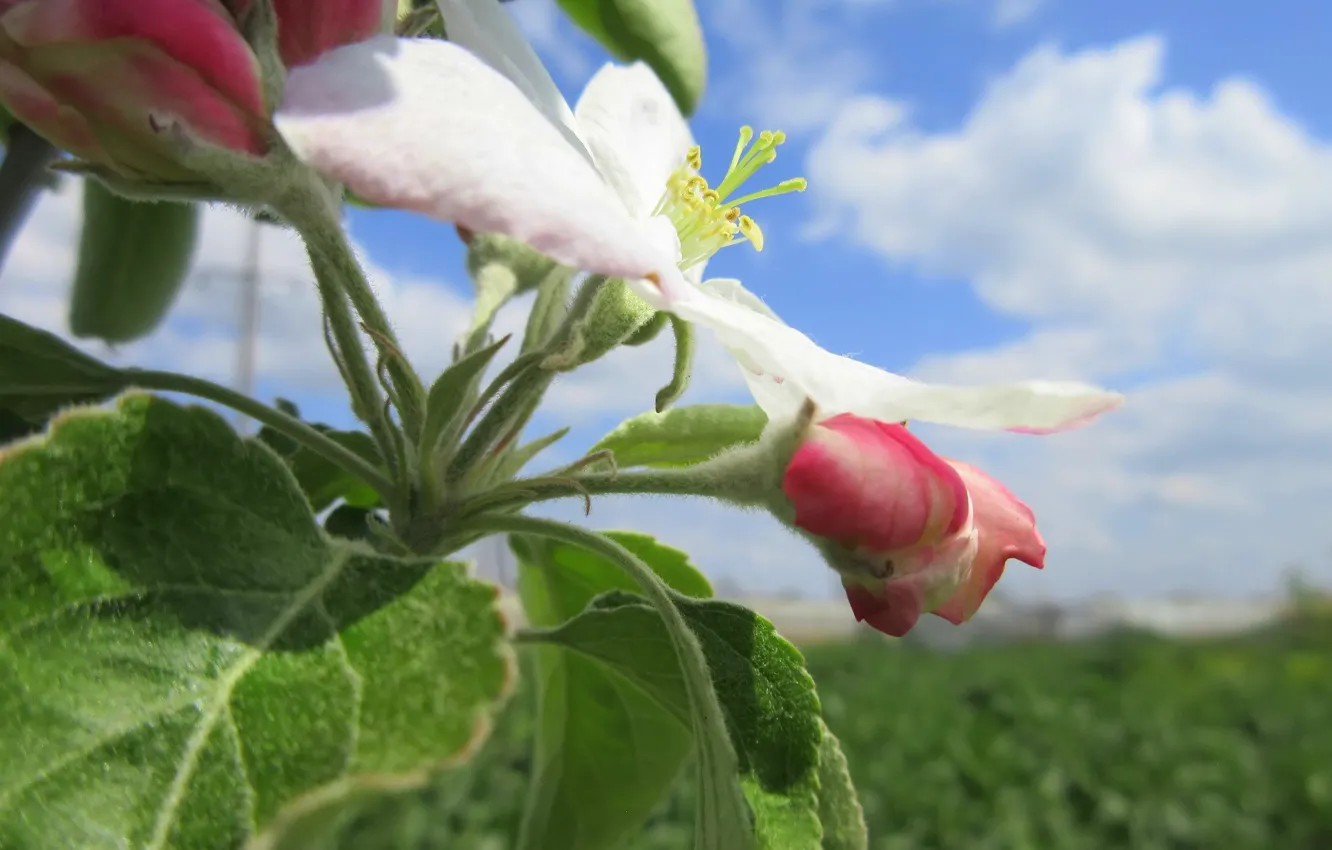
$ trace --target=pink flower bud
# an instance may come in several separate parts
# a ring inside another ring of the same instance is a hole
[[[1006,561],[1014,557],[1040,569],[1046,551],[1030,510],[997,482],[970,466],[938,457],[904,427],[844,414],[814,425],[787,465],[782,488],[795,510],[794,525],[819,539],[842,574],[847,597],[856,618],[887,634],[900,637],[913,627],[922,613],[929,611],[958,624],[971,617],[1000,576]]]
[[[396,16],[397,0],[272,0],[279,24],[278,37],[280,54],[286,67],[295,67],[310,63],[332,48],[362,41],[388,30]],[[223,0],[224,4],[231,8],[239,21],[256,0]]]
[[[958,531],[967,518],[967,492],[960,475],[900,424],[889,424],[844,413],[813,426],[787,466],[782,487],[795,509],[795,524],[809,533],[837,542],[848,549],[868,553],[900,553],[931,545]]]
[[[264,155],[269,144],[271,104],[265,103],[258,59],[238,28],[239,12],[248,10],[254,0],[0,0],[0,100],[22,121],[61,148],[126,177],[189,181],[193,176],[178,162],[174,140],[163,135],[160,128],[175,123],[205,142],[242,153]],[[372,36],[384,24],[386,0],[341,0],[321,3],[310,0],[278,0],[279,38],[284,54],[306,61],[336,45]]]

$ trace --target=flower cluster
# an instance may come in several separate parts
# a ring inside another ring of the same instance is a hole
[[[388,31],[397,3],[387,0],[344,0],[320,4],[282,0],[0,0],[0,97],[27,123],[70,152],[125,175],[188,179],[158,129],[165,118],[184,124],[199,140],[260,157],[279,142],[311,169],[373,203],[421,212],[467,232],[507,236],[572,269],[624,281],[643,307],[710,330],[734,356],[771,429],[787,428],[811,404],[814,414],[784,464],[781,516],[811,538],[841,575],[855,616],[888,634],[901,635],[927,610],[959,623],[973,614],[1012,557],[1041,568],[1046,551],[1029,509],[994,480],[969,465],[939,457],[906,429],[914,421],[1045,434],[1081,425],[1122,403],[1118,395],[1078,383],[1036,381],[976,387],[927,385],[830,352],[784,322],[736,279],[705,279],[706,262],[721,248],[743,242],[763,251],[764,232],[743,205],[807,187],[802,178],[787,178],[766,189],[741,192],[758,171],[776,159],[783,133],[745,128],[721,180],[709,184],[688,124],[658,77],[645,64],[607,65],[593,77],[572,109],[497,0],[438,0],[450,40],[396,37]],[[265,65],[260,9],[277,13],[267,43],[281,62],[276,72]]]

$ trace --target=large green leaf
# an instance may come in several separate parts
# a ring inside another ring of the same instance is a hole
[[[645,690],[597,661],[552,647],[537,648],[539,722],[532,784],[519,847],[547,850],[592,850],[615,847],[640,826],[671,786],[693,747],[688,723],[658,704]],[[543,539],[513,538],[513,546],[520,559],[519,586],[528,620],[535,625],[554,625],[576,615],[597,595],[609,590],[635,588],[631,579],[613,563],[576,547]],[[661,545],[645,534],[611,533],[611,537],[650,565],[665,582],[682,594],[699,597],[711,596],[711,587],[680,551]]]
[[[41,423],[58,410],[69,405],[101,402],[121,391],[131,382],[126,373],[106,365],[76,349],[53,334],[30,326],[0,314],[0,408],[28,422]]]
[[[213,412],[138,394],[122,397],[113,410],[72,412],[56,419],[48,436],[11,446],[0,462],[0,842],[4,848],[234,848],[296,797],[352,773],[411,774],[402,781],[422,781],[429,766],[461,753],[477,740],[513,677],[494,588],[467,578],[463,566],[392,558],[323,534],[283,461],[258,440],[242,440]]]
[[[753,771],[765,789],[783,791],[808,779],[816,770],[821,739],[819,701],[798,649],[777,634],[770,621],[743,606],[722,600],[677,599],[677,606],[701,642],[735,743],[746,768]],[[688,718],[688,703],[678,662],[661,619],[649,602],[636,594],[617,591],[600,595],[581,613],[557,627],[526,633],[525,639],[557,644],[603,662],[643,688],[680,718]]]
[[[662,81],[683,113],[690,116],[696,108],[706,87],[707,69],[706,48],[693,0],[557,0],[574,21],[621,60],[644,60]]]
[[[703,462],[725,450],[757,441],[767,423],[766,414],[756,405],[704,404],[672,408],[661,413],[650,412],[627,419],[605,436],[593,447],[592,451],[609,449],[613,452],[618,466],[683,467]]]
[[[821,835],[816,790],[822,731],[818,698],[799,652],[776,633],[771,623],[751,610],[727,601],[678,599],[676,604],[702,644],[732,739],[746,774],[746,794],[754,811],[759,847],[818,849]],[[684,723],[689,721],[689,705],[678,661],[660,616],[646,600],[629,592],[615,591],[598,596],[581,613],[557,627],[527,633],[523,639],[557,645],[599,661],[642,688]]]

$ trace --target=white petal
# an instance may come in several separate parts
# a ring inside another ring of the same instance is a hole
[[[585,157],[591,158],[571,109],[541,61],[508,11],[502,8],[498,0],[435,0],[445,23],[448,40],[466,48],[513,82]]]
[[[1015,430],[1040,433],[1076,427],[1122,404],[1122,396],[1079,383],[1038,381],[975,387],[924,384],[827,351],[782,321],[736,281],[712,281],[665,306],[682,317],[709,327],[740,361],[744,375],[757,402],[775,420],[794,415],[805,396],[815,401],[822,417],[851,413],[887,422],[917,420],[970,428]]]
[[[586,86],[575,107],[575,114],[582,136],[606,179],[615,187],[626,204],[637,216],[649,215],[660,199],[670,176],[683,162],[694,141],[687,123],[670,95],[654,72],[645,63],[636,62],[626,66],[607,64],[596,73]]]
[[[717,278],[706,281],[703,285],[707,290],[726,300],[732,301],[747,307],[756,312],[760,313],[774,321],[786,325],[784,321],[756,295],[746,289],[738,279]]]
[[[590,163],[577,153],[513,84],[462,47],[434,39],[408,40],[384,36],[328,52],[314,63],[291,70],[275,124],[290,147],[302,159],[372,202],[416,211],[481,232],[500,232],[517,238],[564,264],[600,274],[640,277],[675,265],[679,253],[667,254],[641,221],[634,220]]]

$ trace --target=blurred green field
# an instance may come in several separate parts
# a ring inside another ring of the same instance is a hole
[[[1149,850],[1324,850],[1332,847],[1332,618],[1306,616],[1244,638],[1188,643],[1126,633],[1086,643],[1005,645],[939,655],[877,639],[807,648],[806,657],[820,690],[828,723],[841,739],[864,803],[873,850],[1068,850],[1090,848]],[[448,822],[420,823],[410,844],[415,850],[507,850],[517,832],[532,723],[530,693],[518,694],[479,760],[469,790],[443,786],[434,793],[452,797]],[[687,850],[692,832],[692,792],[688,775],[631,846],[632,850]]]

